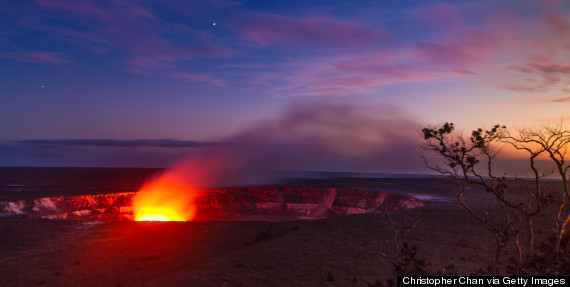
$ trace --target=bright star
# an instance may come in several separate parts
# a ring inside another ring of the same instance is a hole
[[[212,22],[214,23],[211,25],[216,26],[216,22]]]

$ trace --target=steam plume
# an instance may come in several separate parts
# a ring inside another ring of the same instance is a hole
[[[228,143],[214,148],[197,150],[173,166],[170,172],[178,174],[202,188],[222,185],[251,184],[264,179],[259,176],[268,176],[268,171],[283,170],[371,171],[392,171],[399,166],[407,166],[417,158],[417,129],[419,125],[412,120],[399,108],[388,105],[367,107],[343,104],[321,103],[301,103],[289,107],[284,112],[272,119],[260,120],[243,130],[218,141]]]
[[[405,167],[410,160],[416,158],[417,138],[416,130],[418,125],[408,118],[400,109],[387,105],[374,108],[335,104],[308,104],[304,103],[291,106],[275,118],[257,122],[247,128],[220,141],[226,144],[193,152],[173,166],[156,180],[144,186],[134,199],[135,218],[146,215],[138,211],[145,208],[148,215],[165,210],[175,214],[184,213],[181,220],[192,220],[195,210],[193,199],[200,190],[214,187],[259,184],[271,179],[269,171],[282,170],[310,170],[347,171],[380,170],[384,167],[393,170],[393,166],[403,162]],[[168,202],[174,202],[174,212]]]

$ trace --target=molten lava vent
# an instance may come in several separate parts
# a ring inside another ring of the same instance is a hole
[[[428,203],[412,197],[372,191],[330,188],[278,187],[258,187],[254,188],[235,188],[210,190],[203,192],[188,202],[188,206],[181,206],[179,201],[171,209],[167,199],[161,198],[156,199],[166,204],[158,204],[161,208],[150,209],[135,216],[133,208],[135,192],[76,196],[53,197],[0,203],[1,212],[0,216],[19,216],[35,218],[96,220],[136,220],[185,221],[190,220],[205,221],[209,220],[236,219],[248,216],[263,216],[269,220],[274,216],[302,218],[320,218],[354,214],[373,213],[412,208],[423,206]],[[181,208],[185,212],[192,213],[192,219],[178,213]]]

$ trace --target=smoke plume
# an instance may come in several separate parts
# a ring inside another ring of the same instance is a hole
[[[321,103],[300,103],[289,107],[274,118],[260,120],[241,131],[216,141],[226,144],[211,148],[196,150],[174,165],[169,172],[178,174],[187,180],[195,183],[200,188],[224,185],[254,184],[258,181],[266,180],[270,173],[281,170],[364,172],[392,172],[397,169],[405,172],[409,165],[417,161],[417,130],[419,125],[398,108],[388,105],[369,107],[343,104]]]
[[[193,198],[202,190],[215,187],[247,185],[266,183],[279,174],[275,171],[292,170],[349,171],[354,172],[392,170],[408,165],[417,159],[417,124],[396,107],[386,105],[375,107],[333,104],[310,104],[304,103],[291,106],[275,118],[261,120],[241,131],[217,141],[225,144],[210,148],[196,150],[175,164],[155,180],[145,185],[133,200],[134,204],[135,217],[153,216],[166,210],[174,214],[183,212],[186,214],[176,217],[182,220],[191,220],[194,216]]]

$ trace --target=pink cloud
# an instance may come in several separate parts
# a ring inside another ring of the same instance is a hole
[[[564,15],[552,12],[546,14],[541,20],[543,25],[529,28],[534,33],[530,36],[519,40],[518,45],[525,47],[526,53],[520,57],[518,62],[511,64],[505,68],[506,75],[502,77],[504,87],[508,89],[520,92],[544,93],[552,91],[558,91],[567,92],[570,88],[570,62],[567,56],[570,51],[570,39],[566,36],[570,34],[570,25],[566,20],[569,15]]]
[[[560,15],[554,13],[550,13],[546,15],[545,23],[548,27],[554,31],[563,31],[568,29],[568,25],[569,25],[565,18],[564,18]]]
[[[570,74],[570,63],[569,65],[551,64],[532,64],[531,66],[533,70],[542,73],[566,73]]]
[[[559,103],[570,103],[570,97],[563,97],[565,98],[560,98],[552,100],[552,102]]]
[[[377,80],[373,77],[367,76],[339,76],[335,77],[330,77],[320,80],[317,84],[333,86],[350,87],[360,87],[358,88],[367,87],[371,87],[385,84],[385,82]]]
[[[397,83],[430,81],[454,78],[482,78],[494,75],[504,67],[499,60],[512,55],[511,48],[516,47],[517,32],[510,24],[516,15],[507,11],[491,11],[509,17],[508,21],[490,13],[488,19],[493,22],[493,30],[489,31],[485,25],[473,24],[467,21],[459,8],[445,3],[437,3],[433,5],[427,5],[409,14],[416,21],[412,21],[402,30],[424,31],[424,26],[428,36],[418,41],[400,41],[393,39],[383,45],[374,45],[388,39],[388,33],[373,34],[375,37],[360,37],[362,42],[355,42],[360,52],[356,54],[348,54],[337,51],[331,52],[318,58],[309,58],[287,64],[290,74],[273,80],[264,78],[264,82],[272,82],[272,95],[279,97],[328,96],[366,95],[375,92],[380,87]],[[251,39],[263,45],[276,44],[299,44],[303,48],[319,44],[323,47],[335,45],[335,39],[344,39],[342,43],[337,43],[341,47],[351,45],[349,29],[324,29],[326,18],[302,19],[295,21],[289,18],[279,17],[272,17],[270,23],[257,29],[249,30]],[[338,38],[322,33],[320,27],[327,31],[340,31]],[[278,22],[279,27],[272,26]]]
[[[474,53],[468,48],[462,45],[451,43],[417,43],[417,49],[421,54],[422,58],[430,62],[447,66],[451,65],[454,66],[463,66],[483,60],[480,55]]]
[[[369,52],[356,55],[336,55],[314,59],[303,62],[296,62],[291,66],[292,74],[287,77],[281,77],[280,81],[272,82],[275,88],[272,95],[279,97],[332,96],[366,95],[383,86],[399,83],[432,81],[441,79],[474,77],[478,77],[487,71],[489,65],[493,65],[492,59],[498,52],[480,43],[476,43],[471,37],[463,42],[420,43],[403,48],[384,49],[377,52]]]
[[[183,45],[167,40],[159,35],[146,35],[142,36],[124,35],[124,37],[117,35],[115,36],[122,46],[131,50],[135,56],[132,58],[146,58],[150,59],[157,65],[146,65],[147,71],[151,73],[154,68],[161,68],[168,64],[173,64],[178,61],[187,60],[196,57],[223,57],[230,56],[231,52],[223,46],[216,44],[205,35],[198,31],[191,31],[187,34],[199,40],[195,43]],[[128,68],[143,68],[139,64]],[[129,61],[129,63],[134,63],[137,61]]]
[[[131,73],[136,74],[144,75],[149,73],[149,71],[153,71],[159,69],[163,70],[164,69],[169,69],[173,68],[172,66],[159,59],[151,57],[145,56],[135,56],[126,60],[125,62],[127,65],[127,71]]]
[[[333,73],[369,75],[370,76],[380,77],[387,81],[390,81],[395,78],[406,79],[411,79],[415,78],[414,74],[419,68],[417,59],[418,53],[409,49],[392,49],[375,52],[364,53],[350,57],[339,57],[331,60],[333,61],[328,71]]]
[[[197,74],[177,73],[170,73],[169,76],[180,79],[194,81],[199,82],[203,82],[212,84],[223,87],[227,86],[225,82],[223,80],[212,77]]]
[[[159,37],[147,36],[143,37],[137,36],[131,36],[121,40],[125,42],[123,45],[133,51],[133,55],[126,61],[128,71],[139,74],[151,74],[155,72],[166,68],[170,69],[175,67],[176,62],[190,59],[196,57],[220,57],[232,54],[222,47],[214,45],[205,40],[201,44],[188,45],[182,46],[163,39]]]
[[[509,47],[509,40],[513,38],[509,29],[499,29],[493,32],[487,32],[482,29],[478,29],[466,27],[456,28],[455,33],[436,42],[420,42],[415,44],[414,49],[418,54],[418,61],[428,63],[432,69],[442,69],[450,72],[454,71],[461,75],[474,75],[479,74],[477,70],[484,70],[491,66],[495,65],[496,58],[503,56]]]
[[[246,28],[240,31],[246,38],[262,45],[279,44],[286,44],[306,46],[331,47],[340,47],[344,48],[361,47],[367,45],[372,44],[390,37],[389,33],[382,27],[370,27],[351,22],[346,22],[333,20],[323,16],[297,19],[278,15],[265,13],[250,17],[249,23]]]
[[[283,84],[283,91],[290,92],[293,97],[304,96],[327,96],[366,95],[376,88],[387,85],[405,82],[418,82],[452,78],[478,76],[477,66],[491,56],[478,56],[462,43],[457,44],[453,43],[429,44],[423,43],[404,49],[390,49],[348,56],[344,55],[324,57],[295,65],[296,72],[287,79],[291,84]]]
[[[365,51],[359,55],[333,55],[298,63],[290,77],[291,84],[283,84],[281,90],[276,90],[276,95],[283,96],[286,90],[293,96],[352,95],[367,94],[377,88],[386,85],[403,82],[431,81],[440,79],[476,77],[481,80],[497,84],[502,87],[519,92],[529,92],[570,91],[570,65],[567,55],[570,50],[570,25],[567,20],[569,16],[550,13],[543,18],[543,26],[534,27],[523,24],[514,12],[498,11],[499,15],[508,15],[509,20],[502,20],[493,15],[489,16],[494,30],[490,31],[484,26],[470,26],[461,19],[461,13],[445,4],[437,9],[445,16],[448,10],[448,19],[435,19],[433,25],[438,27],[453,26],[443,30],[439,37],[429,37],[427,41],[413,42],[395,47],[384,47],[375,52]],[[566,102],[566,97],[555,102]],[[422,20],[429,22],[430,16]],[[352,82],[345,79],[359,79]]]
[[[60,64],[71,63],[71,61],[63,57],[64,53],[52,52],[25,52],[21,53],[0,53],[0,57],[18,61],[26,62],[45,63]]]
[[[287,76],[279,75],[264,75],[263,82],[270,83],[271,95],[277,97],[292,97],[296,98],[305,97],[370,95],[375,89],[392,84],[406,82],[417,82],[458,77],[472,76],[477,73],[468,70],[449,67],[445,65],[437,66],[423,58],[423,54],[412,49],[404,50],[393,49],[376,52],[364,53],[360,55],[341,55],[324,57],[310,60],[301,63],[295,62],[290,65],[291,74]]]

